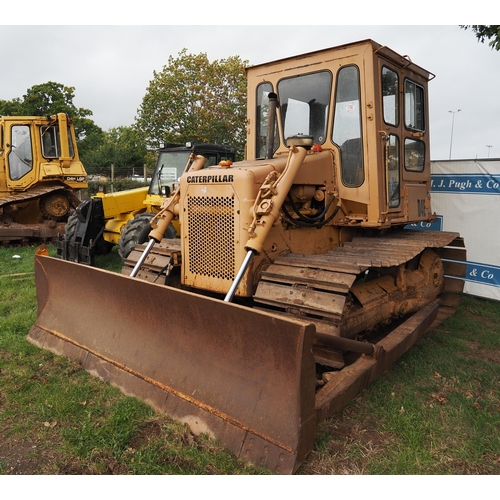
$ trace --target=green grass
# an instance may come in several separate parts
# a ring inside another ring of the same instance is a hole
[[[498,385],[500,378],[500,304],[465,295],[457,314],[426,335],[406,354],[344,410],[320,425],[313,459],[303,467],[303,471],[340,472],[349,467],[367,474],[500,474],[500,395]],[[344,448],[344,455],[340,464],[328,458],[341,444]],[[339,428],[355,431],[352,442],[346,443],[345,433],[337,436]]]
[[[36,247],[22,248],[0,248],[0,473],[52,474],[243,474],[262,473],[255,468],[238,461],[224,448],[204,437],[197,438],[190,433],[186,427],[155,411],[141,401],[122,395],[120,391],[85,372],[76,362],[40,349],[27,342],[26,337],[36,318],[37,305],[34,285],[33,260]],[[115,249],[110,255],[98,257],[97,265],[118,272],[121,268],[121,261]],[[22,450],[29,449],[29,453],[18,457],[10,442]],[[11,470],[9,463],[27,462]],[[49,247],[50,255],[56,254],[54,248]]]
[[[196,437],[184,426],[135,399],[123,395],[115,388],[88,374],[75,362],[39,349],[25,340],[36,317],[37,308],[33,269],[34,247],[0,249],[0,474],[260,474],[264,471],[235,459],[233,455],[217,443],[204,436]],[[498,387],[500,376],[500,303],[465,296],[457,314],[423,337],[417,344],[355,400],[318,427],[315,448],[297,474],[399,474],[403,475],[470,474],[500,474],[500,398]],[[110,255],[98,257],[96,265],[119,273],[121,261],[115,249]]]

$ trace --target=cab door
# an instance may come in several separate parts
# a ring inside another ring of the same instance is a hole
[[[430,159],[428,134],[427,79],[405,67],[400,67],[381,57],[379,61],[379,72],[381,85],[382,115],[381,134],[384,142],[383,155],[385,182],[386,209],[392,219],[402,218],[408,222],[426,220],[430,214],[429,182],[430,178]]]
[[[337,172],[339,197],[344,200],[350,200],[365,206],[364,212],[368,212],[373,204],[369,177],[370,161],[369,147],[371,129],[374,125],[367,120],[366,105],[371,100],[372,90],[366,83],[367,73],[364,54],[353,53],[350,57],[343,57],[335,77],[332,137],[332,142],[338,147],[340,160],[337,166]]]
[[[6,145],[7,187],[13,190],[22,190],[32,184],[36,181],[36,173],[35,150],[33,142],[33,133],[30,124],[16,123],[12,124],[8,124],[5,131]]]
[[[430,160],[427,105],[427,81],[415,74],[403,72],[403,96],[404,102],[403,133],[403,140],[402,144],[404,161],[403,168],[403,180],[407,197],[406,203],[408,220],[413,222],[421,220],[427,220],[431,216],[430,197]]]
[[[401,139],[403,134],[401,114],[402,116],[402,105],[400,95],[400,85],[401,79],[399,71],[384,59],[380,59],[379,68],[379,73],[381,80],[382,112],[382,135],[381,139],[384,141],[383,154],[383,159],[385,182],[385,195],[386,209],[390,212],[401,212],[402,202],[401,198],[402,194],[401,183],[402,174],[401,149]]]

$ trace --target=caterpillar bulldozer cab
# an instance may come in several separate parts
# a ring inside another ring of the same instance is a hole
[[[168,144],[159,149],[155,168],[149,186],[111,193],[98,192],[95,196],[86,199],[79,204],[74,214],[69,217],[64,233],[55,242],[58,258],[94,265],[96,256],[108,253],[114,245],[119,245],[119,255],[125,259],[137,244],[141,244],[148,240],[148,235],[151,229],[150,222],[160,210],[163,203],[176,189],[180,178],[187,165],[192,164],[194,156],[201,155],[205,158],[205,166],[217,165],[221,162],[234,162],[236,153],[233,147],[214,144],[189,142],[184,145]],[[180,234],[179,221],[174,221],[168,229],[168,236],[173,238]]]
[[[316,426],[353,398],[418,340],[430,327],[454,312],[463,287],[465,247],[458,233],[406,229],[406,225],[436,218],[431,209],[428,110],[428,83],[434,75],[371,39],[248,68],[248,138],[245,161],[205,168],[201,157],[181,177],[179,186],[152,221],[148,244],[134,248],[120,275],[36,255],[36,279],[39,304],[38,317],[27,338],[36,345],[80,360],[84,368],[191,426],[220,440],[237,455],[278,473],[293,473],[314,446]],[[82,307],[68,290],[70,283],[89,289],[99,283],[101,294],[92,307],[92,324],[84,324]],[[180,221],[180,238],[163,237],[172,220]]]
[[[66,114],[60,113],[49,117],[31,117],[9,116],[0,117],[0,243],[5,244],[21,244],[48,240],[56,237],[58,233],[64,231],[64,226],[71,212],[81,201],[78,195],[79,190],[87,188],[86,173],[78,155],[73,122]]]

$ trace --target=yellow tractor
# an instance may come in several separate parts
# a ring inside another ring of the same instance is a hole
[[[432,327],[454,311],[463,288],[466,252],[459,233],[405,229],[409,224],[435,220],[430,201],[428,83],[434,76],[407,58],[370,39],[247,68],[248,102],[246,160],[229,165],[215,165],[202,170],[204,159],[198,156],[181,177],[179,186],[152,221],[148,243],[133,251],[121,275],[44,256],[35,256],[39,311],[27,339],[36,345],[79,360],[86,369],[191,426],[194,432],[204,432],[217,438],[240,457],[279,473],[293,473],[313,447],[317,425],[352,399]],[[180,223],[180,238],[163,238],[168,227],[176,218]],[[79,290],[99,290],[83,302]]]
[[[74,127],[71,119],[64,112],[48,117],[32,117],[10,116],[0,117],[0,244],[22,244],[53,239],[63,230],[70,213],[81,201],[78,195],[79,190],[87,188],[86,173],[78,155]]]
[[[99,192],[94,196],[83,201],[76,209],[75,213],[69,217],[64,233],[55,242],[58,258],[94,265],[95,256],[108,253],[114,245],[119,245],[119,253],[122,258],[126,258],[136,245],[148,241],[148,235],[151,229],[150,223],[155,214],[158,213],[163,203],[178,186],[179,179],[187,165],[191,164],[195,156],[202,155],[206,158],[205,166],[212,166],[224,162],[232,162],[236,159],[234,147],[214,144],[188,142],[184,146],[169,144],[159,149],[156,165],[149,187],[143,187],[112,193]],[[168,228],[166,236],[173,238],[180,234],[179,223],[176,221]]]

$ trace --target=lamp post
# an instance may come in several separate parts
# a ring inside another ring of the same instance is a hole
[[[486,145],[486,146],[488,149],[488,159],[490,156],[490,150],[492,146],[493,145]]]
[[[449,111],[449,113],[452,113],[452,125],[451,130],[450,149],[449,158],[451,161],[452,151],[453,133],[454,126],[454,122],[455,114],[461,111],[461,109],[459,109],[455,111]]]

